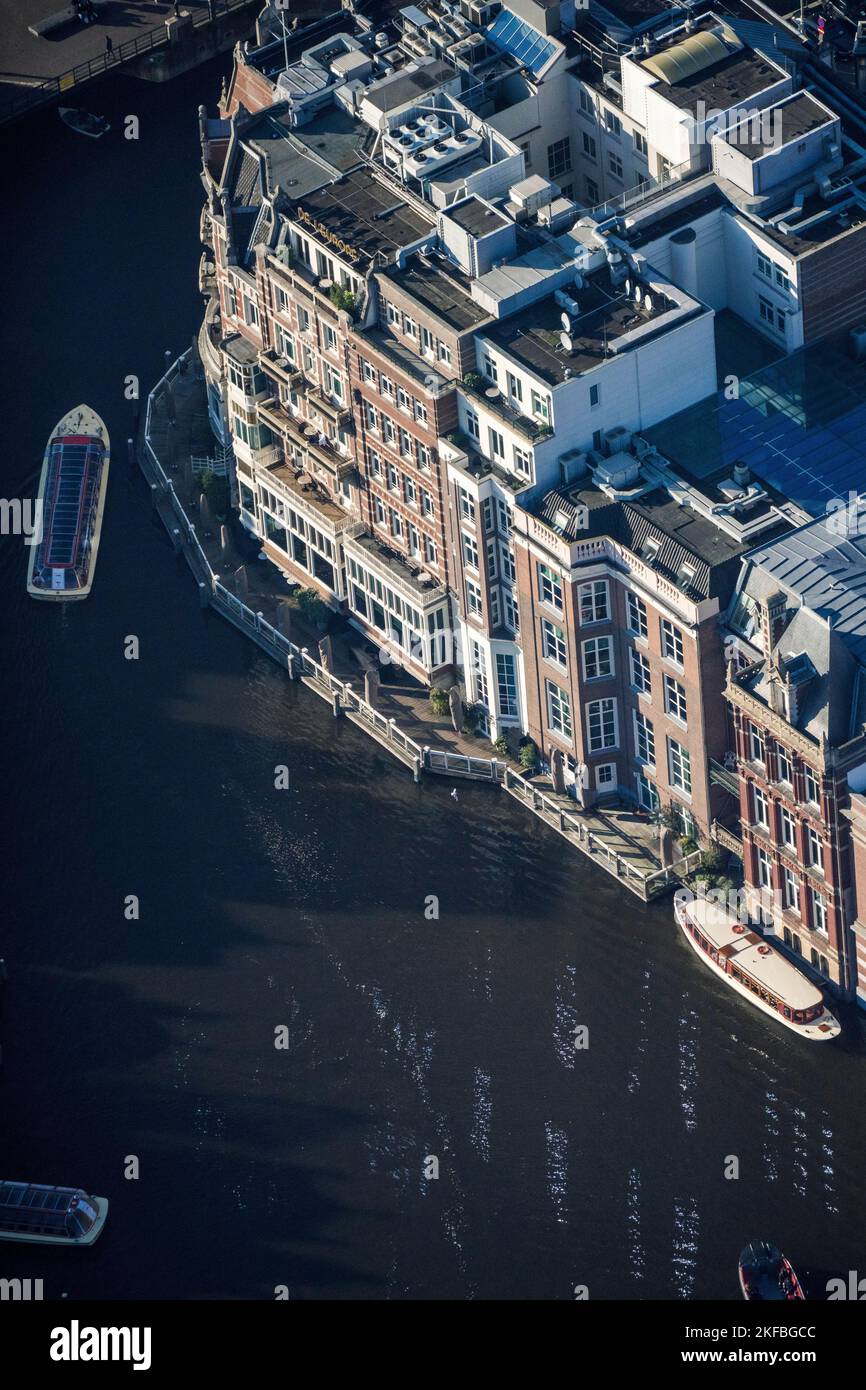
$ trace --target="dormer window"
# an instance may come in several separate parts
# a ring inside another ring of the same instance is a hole
[[[657,558],[661,548],[661,542],[656,538],[648,535],[641,548],[641,557],[649,564],[654,564]]]
[[[695,585],[696,571],[694,565],[687,563],[683,563],[680,567],[677,574],[677,583],[682,589],[687,591],[693,589]]]

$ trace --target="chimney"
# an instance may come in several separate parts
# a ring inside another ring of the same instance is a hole
[[[783,592],[779,591],[767,598],[764,614],[765,638],[765,654],[769,656],[781,638],[785,628],[786,604],[786,597]]]

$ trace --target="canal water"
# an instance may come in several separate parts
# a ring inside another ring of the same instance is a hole
[[[673,924],[670,902],[645,908],[500,792],[430,780],[420,785],[215,615],[199,611],[191,576],[173,554],[124,455],[131,416],[124,378],[157,379],[165,351],[185,348],[199,322],[197,102],[216,98],[223,62],[161,88],[120,78],[87,96],[114,124],[103,141],[75,136],[49,111],[3,134],[6,358],[3,380],[2,496],[32,495],[47,432],[68,407],[85,399],[106,417],[115,449],[95,590],[82,606],[37,605],[24,595],[26,551],[19,537],[0,537],[6,826],[0,946],[10,976],[0,999],[0,1175],[78,1185],[111,1199],[109,1225],[94,1249],[74,1253],[3,1246],[0,1276],[43,1277],[46,1297],[271,1298],[281,1285],[295,1298],[572,1298],[580,1285],[594,1298],[737,1298],[736,1255],[749,1238],[768,1238],[784,1248],[815,1292],[831,1273],[866,1268],[864,1054],[859,1017],[847,1013],[845,1038],[830,1046],[803,1045],[741,1003],[700,966]],[[291,789],[274,790],[275,765],[289,765]],[[140,139],[123,139],[124,116],[138,116]],[[127,636],[139,638],[139,660],[124,659]],[[138,921],[124,915],[128,894],[140,900]],[[577,1026],[588,1027],[589,1048],[575,1050]]]

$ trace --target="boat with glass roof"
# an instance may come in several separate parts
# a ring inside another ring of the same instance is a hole
[[[675,894],[674,914],[687,940],[701,960],[731,987],[754,1005],[803,1037],[812,1040],[829,1040],[839,1035],[841,1025],[826,1005],[821,991],[772,944],[716,901],[702,897],[693,898],[685,889]]]
[[[0,1180],[0,1240],[57,1245],[93,1245],[104,1227],[109,1205],[107,1199],[89,1195],[81,1189]]]
[[[101,530],[107,485],[110,456],[109,436],[103,421],[89,406],[80,405],[63,417],[52,432],[45,451],[38,495],[41,515],[36,543],[31,546],[27,584],[28,593],[35,599],[70,600],[87,597],[91,588]]]

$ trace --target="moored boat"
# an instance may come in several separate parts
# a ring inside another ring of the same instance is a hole
[[[110,452],[108,432],[101,418],[86,405],[80,405],[62,418],[52,432],[45,451],[38,495],[41,511],[38,541],[31,546],[27,584],[28,593],[36,599],[67,600],[85,598],[90,592],[100,536],[107,487]]]
[[[59,1245],[92,1245],[103,1229],[108,1211],[108,1199],[89,1195],[80,1189],[0,1180],[0,1240]]]
[[[58,107],[58,113],[62,121],[70,128],[79,133],[92,138],[99,138],[110,129],[110,125],[105,117],[99,116],[85,110],[76,108]]]
[[[701,960],[730,986],[754,1005],[803,1037],[812,1040],[829,1040],[841,1033],[840,1024],[826,1005],[821,991],[772,944],[720,904],[706,898],[686,898],[677,893],[674,904],[675,916],[687,940]]]
[[[803,1289],[790,1263],[778,1248],[766,1242],[756,1241],[748,1244],[741,1253],[739,1259],[739,1278],[743,1297],[749,1301],[790,1301],[805,1300]]]

